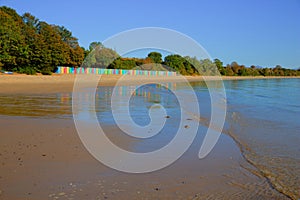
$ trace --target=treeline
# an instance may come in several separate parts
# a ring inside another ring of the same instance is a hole
[[[249,67],[243,66],[245,65],[240,65],[236,62],[232,62],[231,64],[227,64],[226,66],[223,66],[223,63],[218,59],[214,59],[214,63],[217,67],[221,75],[230,76],[300,76],[300,69],[297,70],[284,68],[282,66],[278,65],[277,64],[274,68],[258,67],[253,65]]]
[[[150,52],[147,57],[143,59],[137,58],[123,58],[119,57],[112,62],[107,68],[124,69],[132,69],[161,70],[176,71],[183,75],[206,75],[211,76],[215,75],[232,76],[300,76],[300,69],[297,70],[284,68],[278,64],[273,68],[267,68],[254,66],[246,67],[245,65],[241,65],[236,62],[233,62],[224,66],[222,61],[215,59],[212,61],[208,59],[199,60],[195,57],[191,57],[187,56],[183,57],[175,54],[166,56],[163,60],[161,54],[157,52]],[[150,65],[150,63],[155,63],[155,65]]]
[[[150,52],[147,57],[142,59],[140,58],[122,58],[120,57],[114,60],[108,67],[108,68],[115,69],[139,69],[143,70],[170,71],[174,71],[178,72],[183,75],[199,75],[199,74],[196,68],[183,57],[179,55],[169,55],[164,58],[164,60],[162,59],[162,55],[158,52]]]
[[[50,74],[54,71],[56,66],[80,66],[84,59],[84,49],[81,48],[78,43],[78,39],[73,36],[71,32],[62,26],[50,25],[45,22],[40,20],[28,13],[21,16],[16,13],[16,11],[10,8],[4,6],[0,8],[0,67],[5,70],[29,74],[41,73],[46,74]]]
[[[150,52],[146,58],[124,58],[118,55],[116,51],[105,47],[99,42],[92,42],[87,50],[79,46],[77,38],[73,36],[71,31],[62,26],[52,25],[40,20],[28,13],[26,13],[21,16],[16,13],[13,9],[3,6],[0,9],[0,67],[1,70],[30,74],[42,73],[43,74],[52,74],[57,66],[88,67],[102,68],[125,69],[160,70],[176,71],[183,75],[215,75],[220,74],[226,76],[300,76],[300,70],[295,70],[283,68],[279,65],[273,68],[265,68],[253,66],[249,67],[233,62],[225,66],[218,58],[212,61],[208,59],[200,60],[194,57],[175,55],[169,55],[163,58],[159,52]]]

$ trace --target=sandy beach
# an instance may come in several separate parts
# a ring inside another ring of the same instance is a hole
[[[18,93],[25,93],[34,94],[39,93],[43,94],[47,93],[66,92],[72,92],[76,75],[66,74],[63,75],[59,74],[55,74],[50,76],[34,75],[25,75],[21,74],[13,75],[5,75],[1,74],[0,77],[0,93],[5,93],[9,94]],[[180,77],[173,76],[169,77],[161,76],[126,76],[126,81],[122,84],[136,84],[143,83],[146,81],[177,82],[181,81]],[[298,77],[286,77],[276,76],[272,77],[254,76],[221,76],[222,80],[230,80],[263,79],[286,78],[300,78]],[[102,75],[98,85],[106,86],[110,86],[115,85],[118,80],[123,76],[121,75]],[[200,76],[185,76],[186,80],[193,82],[194,81],[201,81],[204,79]],[[217,78],[212,76],[207,76],[204,80],[214,80]],[[81,75],[87,77],[96,75]]]
[[[286,199],[286,197],[273,189],[265,178],[259,175],[255,168],[245,161],[238,147],[230,137],[223,134],[212,152],[205,159],[199,160],[196,155],[199,150],[199,141],[194,143],[184,156],[167,168],[152,173],[142,174],[129,174],[116,171],[105,166],[92,157],[87,151],[78,137],[74,123],[72,119],[14,116],[8,116],[4,113],[0,113],[0,123],[1,127],[0,136],[0,199],[116,199],[238,199]],[[38,76],[16,75],[0,75],[0,94],[6,96],[18,94],[44,94],[72,92],[75,75],[67,75]],[[120,136],[120,130],[114,126],[106,126],[106,130],[111,133],[112,140],[125,146],[133,146],[135,141],[128,141]],[[100,85],[107,86],[114,85],[121,76],[102,76]],[[148,77],[148,81],[181,81],[175,77]],[[147,77],[133,77],[127,84],[135,84],[143,82]],[[266,77],[223,77],[224,80],[258,78]],[[202,77],[186,77],[190,81],[199,81]]]

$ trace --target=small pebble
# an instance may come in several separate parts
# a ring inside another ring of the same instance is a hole
[[[185,125],[184,128],[189,128],[189,126],[187,125]]]
[[[57,195],[61,196],[66,195],[64,194],[66,193],[62,192]]]
[[[171,117],[167,115],[165,118],[169,118]]]

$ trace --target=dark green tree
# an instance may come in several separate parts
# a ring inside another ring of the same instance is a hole
[[[99,42],[93,41],[95,42],[91,42],[89,46],[89,50],[90,52],[95,49],[98,48],[103,48],[104,47],[102,43],[100,42]]]
[[[161,53],[157,52],[151,52],[148,54],[148,58],[151,58],[154,63],[158,63],[158,64],[162,63],[162,57]]]
[[[188,58],[185,58],[177,54],[173,55],[169,55],[165,57],[163,64],[173,69],[183,75],[193,75],[198,74],[198,72],[195,67],[191,64],[191,62],[186,59]]]
[[[22,19],[13,9],[6,7],[0,7],[0,25],[1,23],[0,30],[0,63],[2,63],[4,69],[14,71],[22,67],[28,63],[26,59],[29,55],[28,54],[28,47],[25,43],[25,38],[22,32],[22,29],[24,25]]]
[[[17,14],[16,11],[10,8],[4,6],[0,8],[0,64],[3,69],[23,73],[32,74],[39,72],[49,74],[58,66],[62,65],[67,66],[80,66],[84,58],[84,50],[79,46],[77,38],[73,37],[71,32],[62,26],[50,25],[45,22],[40,21],[29,13],[25,13],[22,17]]]
[[[217,68],[219,71],[221,75],[225,75],[225,68],[224,70],[223,62],[220,60],[216,58],[215,60],[214,58],[214,63]]]

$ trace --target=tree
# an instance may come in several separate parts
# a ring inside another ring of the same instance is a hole
[[[274,69],[273,67],[273,72],[275,76],[284,76],[285,74],[285,69],[281,67],[283,66],[277,65],[276,65]]]
[[[215,58],[217,59],[214,59],[214,63],[217,67],[219,69],[223,68],[223,61],[222,63],[219,59]]]
[[[4,6],[0,8],[0,62],[3,69],[6,70],[15,71],[21,73],[33,74],[37,72],[41,72],[47,74],[52,73],[55,67],[60,65],[69,66],[80,66],[84,58],[84,50],[79,46],[77,38],[73,37],[71,32],[62,26],[50,25],[45,22],[40,21],[29,13],[25,13],[22,17],[17,14],[16,11],[10,8]]]
[[[33,29],[37,31],[39,24],[39,19],[38,19],[29,13],[24,13],[26,14],[23,14],[22,18],[24,22],[27,26],[28,28]]]
[[[238,75],[239,73],[240,67],[238,63],[234,61],[234,62],[231,63],[231,68],[234,73],[234,75]]]
[[[162,57],[161,53],[157,52],[151,52],[148,54],[148,58],[151,58],[154,63],[160,63],[158,64],[162,63]]]
[[[119,57],[120,57],[115,51],[109,48],[105,48],[97,47],[95,50],[95,58],[98,66],[105,68],[109,66],[113,61]]]
[[[224,70],[225,74],[223,75],[229,76],[233,76],[234,74],[234,73],[230,65],[228,64],[225,68],[225,72]]]
[[[200,60],[201,72],[204,75],[209,75],[213,76],[215,75],[219,75],[217,67],[214,62],[213,62],[209,59],[202,59],[204,60]]]
[[[214,63],[215,65],[218,69],[221,75],[225,75],[225,70],[223,65],[223,61],[222,63],[219,59],[215,58],[217,59],[214,59]]]
[[[96,47],[100,48],[104,47],[102,43],[100,42],[93,41],[95,42],[91,42],[89,46],[89,50],[90,52],[95,49],[96,49]]]
[[[1,23],[0,30],[0,61],[2,64],[4,69],[13,71],[27,64],[28,51],[28,47],[25,43],[25,38],[22,32],[22,29],[24,25],[22,19],[13,9],[6,7],[0,7],[0,25]]]
[[[165,57],[163,64],[168,66],[176,71],[177,71],[183,75],[191,75],[198,74],[198,72],[194,66],[185,58],[177,54],[173,54],[175,55],[169,55]]]
[[[67,30],[64,26],[58,26],[54,25],[53,27],[61,37],[61,40],[64,42],[70,47],[74,49],[78,47],[79,45],[78,43],[78,39],[73,36],[71,31]]]
[[[135,68],[137,66],[136,64],[136,60],[133,58],[120,58],[120,57],[116,59],[108,66],[108,68],[113,69],[129,69],[127,70]]]

